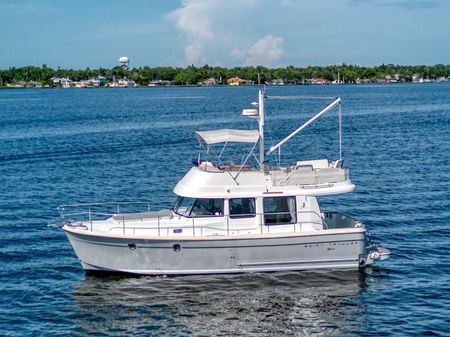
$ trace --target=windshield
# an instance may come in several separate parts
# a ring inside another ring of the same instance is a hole
[[[185,216],[223,216],[223,209],[224,199],[197,199],[182,197],[178,197],[175,203],[174,208],[174,212],[180,215]]]
[[[189,216],[192,209],[192,207],[195,201],[195,199],[182,197],[177,197],[174,207],[174,212],[180,215],[187,216]]]

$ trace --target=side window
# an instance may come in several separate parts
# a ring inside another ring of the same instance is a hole
[[[291,224],[296,222],[296,212],[295,197],[268,197],[263,199],[264,213],[264,222],[266,225],[287,224]]]
[[[223,208],[224,200],[222,199],[196,199],[193,205],[192,210],[190,215],[193,216],[223,216]]]
[[[229,210],[230,218],[240,218],[255,217],[256,214],[255,209],[255,199],[253,198],[235,198],[233,199],[229,199]]]

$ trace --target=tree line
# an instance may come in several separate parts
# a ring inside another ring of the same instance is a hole
[[[341,65],[297,67],[291,66],[280,68],[269,68],[261,66],[239,67],[229,68],[205,65],[201,67],[190,66],[186,67],[151,67],[147,66],[128,69],[118,66],[108,69],[104,68],[92,69],[53,69],[45,65],[40,67],[30,66],[18,68],[14,67],[4,70],[0,70],[0,86],[5,86],[9,83],[36,81],[44,85],[52,85],[52,77],[67,77],[75,81],[85,80],[102,76],[111,81],[126,78],[134,80],[137,84],[146,86],[151,81],[169,81],[175,85],[195,85],[211,78],[215,78],[221,83],[226,84],[226,80],[232,77],[236,77],[262,83],[276,79],[280,79],[290,83],[303,83],[309,79],[322,78],[331,81],[339,80],[345,83],[353,83],[358,80],[375,81],[389,76],[399,81],[406,82],[412,81],[416,78],[420,78],[433,80],[441,78],[450,78],[450,65],[439,64],[431,66],[426,65],[408,66],[390,64],[370,67],[342,64]]]

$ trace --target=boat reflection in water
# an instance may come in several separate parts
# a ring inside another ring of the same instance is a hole
[[[74,333],[86,334],[91,333],[110,335],[199,335],[207,336],[224,335],[242,336],[283,335],[290,334],[314,336],[352,335],[360,331],[366,318],[366,309],[362,296],[365,290],[365,276],[364,272],[346,271],[335,271],[331,272],[298,272],[263,274],[247,274],[222,276],[195,276],[171,278],[161,277],[122,278],[117,276],[105,277],[87,276],[73,293],[79,312]]]

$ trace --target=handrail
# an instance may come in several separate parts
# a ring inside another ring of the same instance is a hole
[[[94,215],[108,215],[112,216],[114,215],[121,214],[121,207],[133,205],[146,205],[146,211],[150,212],[150,201],[114,201],[112,202],[100,202],[82,203],[64,204],[57,207],[57,209],[62,219],[63,218],[74,216],[81,215],[86,212],[75,212],[67,213],[66,210],[71,209],[76,210],[76,208],[88,208],[88,212],[89,216]],[[100,208],[101,207],[109,207],[107,206],[113,207],[114,205],[115,213],[110,212],[102,214],[104,212],[92,212],[94,207]],[[141,208],[138,212],[142,212]]]
[[[119,203],[120,204],[146,204],[150,202],[151,201],[144,201],[138,200],[140,201],[119,201],[101,202],[97,202],[81,203],[65,204],[58,206],[58,208],[63,207],[73,207],[80,206],[99,205],[110,205]]]
[[[63,204],[57,207],[58,212],[59,211],[64,211],[65,208],[84,207],[93,206],[97,206],[118,205],[124,205],[143,204],[148,205],[149,208],[150,206],[150,201],[113,201],[111,202],[97,202],[83,203]]]
[[[157,235],[161,236],[162,232],[166,231],[168,236],[169,229],[183,229],[192,230],[192,235],[195,236],[199,235],[203,237],[205,228],[225,233],[229,236],[231,231],[243,231],[260,228],[262,235],[265,230],[268,234],[271,230],[270,227],[274,227],[281,225],[292,225],[295,232],[302,229],[305,224],[320,224],[324,229],[328,229],[329,227],[322,214],[311,210],[300,210],[295,212],[295,218],[293,222],[289,223],[265,223],[265,215],[276,216],[281,215],[294,214],[290,211],[269,213],[257,212],[249,214],[239,214],[216,216],[210,218],[215,219],[217,223],[222,223],[223,228],[220,226],[212,226],[209,224],[199,224],[195,222],[209,217],[205,216],[193,217],[182,217],[187,220],[190,219],[191,224],[189,228],[188,222],[179,226],[172,224],[164,224],[164,220],[171,217],[167,215],[159,215],[153,219],[156,221],[154,226],[130,226],[129,224],[140,220],[144,221],[146,216],[128,219],[127,220],[126,215],[131,213],[123,213],[119,214],[115,213],[93,212],[90,208],[88,211],[71,213],[65,214],[66,217],[75,216],[87,216],[87,221],[73,221],[72,223],[77,224],[84,223],[90,231],[94,231],[94,225],[98,224],[98,221],[106,221],[93,218],[97,216],[105,216],[112,219],[121,225],[109,227],[109,231],[120,228],[124,236],[130,229],[134,233],[138,230],[157,230]],[[242,215],[242,219],[251,219],[255,224],[250,227],[246,226],[245,228],[232,226],[230,220],[234,221],[240,218]],[[307,221],[302,221],[303,215],[309,213],[316,216],[316,220],[312,219]],[[143,216],[146,212],[141,212]]]

